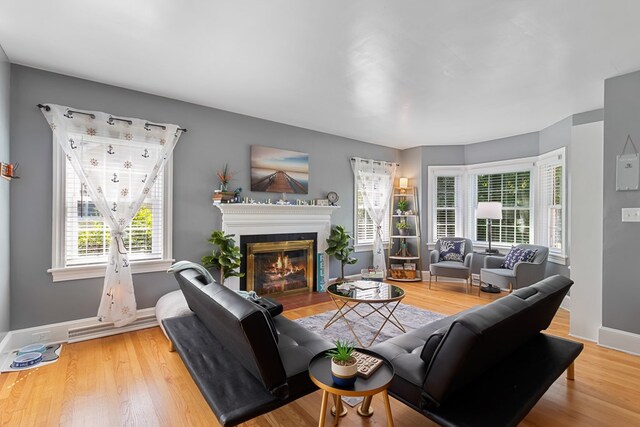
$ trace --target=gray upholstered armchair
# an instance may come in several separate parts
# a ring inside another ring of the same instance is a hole
[[[430,254],[430,269],[429,288],[431,288],[432,277],[435,277],[436,283],[438,275],[448,277],[466,279],[469,287],[471,286],[471,277],[470,268],[473,249],[473,244],[471,240],[461,237],[444,237],[436,241],[435,247]],[[465,241],[464,247],[463,262],[440,260],[440,252],[442,243],[448,241]]]
[[[500,267],[505,260],[505,256],[487,256],[484,260],[484,267],[480,272],[480,284],[479,289],[482,289],[482,283],[499,288],[507,288],[510,292],[514,289],[525,287],[544,279],[547,261],[549,251],[547,247],[535,245],[522,244],[515,247],[521,248],[538,250],[532,262],[520,262],[516,263],[513,269]]]

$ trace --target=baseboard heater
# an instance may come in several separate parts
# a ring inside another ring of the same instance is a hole
[[[158,324],[155,313],[148,313],[150,314],[141,315],[133,322],[123,327],[117,328],[111,323],[98,323],[93,325],[75,328],[68,330],[68,342],[71,343],[109,336],[118,334],[157,326]]]

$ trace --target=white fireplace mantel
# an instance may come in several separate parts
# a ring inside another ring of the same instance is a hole
[[[324,252],[327,247],[326,240],[329,236],[331,231],[331,215],[339,206],[272,205],[262,204],[213,204],[222,212],[222,231],[226,234],[234,234],[238,244],[242,235],[286,234],[291,233],[317,233],[317,245],[318,253],[324,255],[324,277],[329,278],[329,263],[328,257]],[[239,289],[239,278],[232,277],[227,279],[225,285],[232,289]]]

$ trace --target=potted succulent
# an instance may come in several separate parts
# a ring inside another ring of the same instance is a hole
[[[354,350],[354,346],[347,341],[342,341],[339,339],[335,341],[335,348],[327,351],[326,355],[331,358],[331,370],[332,378],[335,384],[341,387],[352,387],[356,380],[358,372],[357,369],[357,360],[352,354]]]
[[[225,279],[229,277],[243,277],[245,273],[240,273],[238,270],[241,264],[241,250],[235,245],[234,234],[226,235],[221,231],[217,230],[212,232],[211,238],[208,240],[214,247],[212,254],[201,258],[204,267],[208,269],[214,269],[220,271],[220,284],[224,284]]]
[[[408,231],[410,227],[408,223],[403,221],[404,222],[398,222],[396,225],[396,227],[399,233],[399,235],[403,236],[407,235]]]
[[[325,251],[328,255],[333,256],[341,262],[341,276],[338,280],[338,282],[344,282],[344,268],[345,264],[354,264],[358,261],[357,258],[350,256],[354,249],[350,244],[351,237],[342,226],[338,225],[332,228],[331,233],[327,240],[328,247]]]

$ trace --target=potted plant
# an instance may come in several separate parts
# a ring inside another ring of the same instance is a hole
[[[344,282],[344,268],[345,264],[354,264],[357,262],[357,258],[350,256],[354,249],[350,244],[351,237],[342,226],[337,225],[332,228],[329,238],[326,240],[328,247],[325,251],[328,255],[333,256],[341,262],[341,277],[337,280],[340,282]]]
[[[404,215],[407,210],[408,206],[408,203],[406,199],[402,199],[397,202],[397,210],[399,211],[399,215]]]
[[[211,238],[208,240],[214,247],[211,255],[203,256],[201,260],[205,268],[218,270],[220,273],[220,283],[224,284],[225,279],[229,277],[243,277],[245,274],[238,271],[241,263],[241,254],[240,249],[235,245],[234,234],[226,235],[221,231],[216,230],[212,232]]]
[[[409,223],[402,221],[404,222],[398,222],[396,225],[396,227],[399,233],[399,235],[403,236],[407,235],[409,228],[410,228]]]
[[[346,341],[337,340],[335,341],[335,348],[327,351],[326,355],[331,358],[331,370],[332,378],[335,384],[341,387],[352,387],[356,380],[358,372],[357,369],[357,360],[352,354],[355,347]]]
[[[228,185],[233,178],[233,172],[229,171],[228,164],[225,163],[224,167],[221,171],[217,171],[217,176],[220,182],[220,191],[223,192],[228,192]]]

